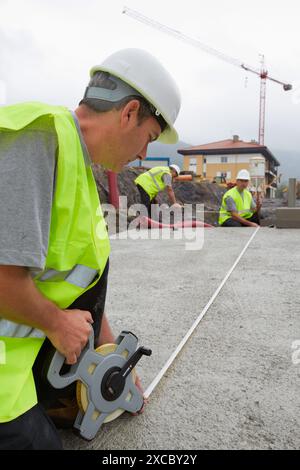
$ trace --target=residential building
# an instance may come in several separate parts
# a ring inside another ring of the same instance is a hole
[[[246,142],[239,139],[239,136],[234,136],[230,139],[178,150],[178,153],[184,156],[183,170],[193,172],[198,180],[202,179],[215,180],[230,182],[235,182],[238,172],[242,169],[246,169],[250,170],[250,162],[252,157],[263,157],[265,161],[265,180],[266,196],[271,198],[275,196],[277,186],[279,162],[272,153],[266,146],[259,145],[256,141]]]

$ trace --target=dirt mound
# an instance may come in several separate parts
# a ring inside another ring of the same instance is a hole
[[[225,189],[213,183],[207,182],[203,182],[199,183],[195,182],[175,182],[173,187],[177,200],[184,204],[204,204],[205,211],[210,212],[218,212]],[[127,207],[141,202],[139,193],[134,182],[137,176],[146,171],[146,168],[134,168],[128,167],[118,174],[118,182],[119,192],[121,196],[127,196]],[[93,169],[102,204],[108,202],[108,183],[105,170],[98,165],[94,165]],[[157,198],[160,204],[164,203],[168,203],[168,197],[165,192],[161,192]]]
[[[223,194],[226,192],[226,188],[215,183],[205,182],[195,182],[174,182],[173,187],[177,200],[183,204],[193,204],[194,208],[198,204],[204,204],[204,221],[211,224],[217,225],[219,209],[221,204]],[[137,176],[146,171],[147,168],[126,167],[118,176],[118,182],[119,192],[121,196],[127,196],[127,207],[141,202],[139,193],[134,182]],[[283,199],[264,199],[261,214],[261,221],[262,225],[271,225],[275,223],[275,213],[277,207],[281,207],[287,204]],[[108,186],[108,182],[105,170],[98,165],[94,165],[93,169],[100,197],[102,203],[108,203],[109,191]],[[156,199],[161,204],[169,202],[166,192],[161,192]],[[296,204],[300,204],[298,200]]]

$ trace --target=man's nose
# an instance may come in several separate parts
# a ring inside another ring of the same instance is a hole
[[[148,144],[146,144],[142,150],[141,150],[137,156],[137,158],[141,158],[139,159],[144,160],[146,157]]]

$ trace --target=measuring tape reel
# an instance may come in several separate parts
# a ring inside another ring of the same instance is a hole
[[[65,374],[60,373],[65,362],[65,357],[56,350],[48,370],[47,378],[51,385],[59,390],[77,381],[76,393],[79,410],[74,425],[84,439],[90,440],[94,438],[102,424],[114,420],[126,411],[133,413],[138,412],[143,406],[144,399],[142,394],[135,384],[136,378],[134,367],[143,355],[151,356],[152,350],[142,347],[137,348],[138,338],[131,332],[123,331],[117,339],[115,344],[106,344],[94,350],[94,333],[92,332],[86,346],[83,350],[76,364]]]

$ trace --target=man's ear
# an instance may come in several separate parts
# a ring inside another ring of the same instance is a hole
[[[130,101],[122,108],[120,117],[121,119],[121,128],[133,127],[137,125],[138,119],[138,114],[140,107],[140,103],[138,100],[134,99]]]

